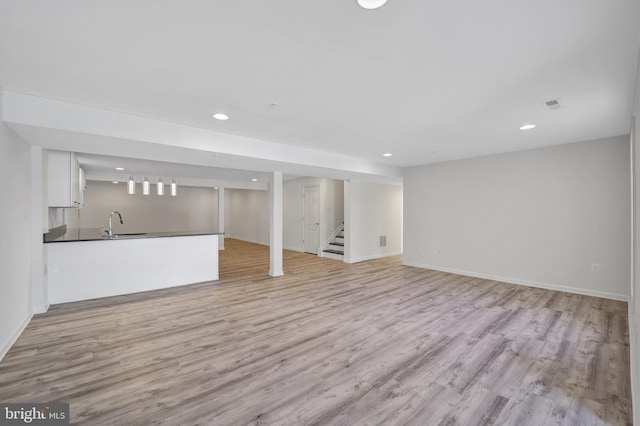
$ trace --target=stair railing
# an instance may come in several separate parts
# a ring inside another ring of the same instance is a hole
[[[329,237],[320,247],[318,251],[318,255],[319,257],[323,257],[323,251],[328,248],[328,247],[331,243],[337,236],[340,232],[344,230],[344,221]]]

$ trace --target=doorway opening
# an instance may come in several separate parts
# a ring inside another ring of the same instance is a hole
[[[317,254],[320,247],[320,225],[321,205],[320,186],[315,185],[313,186],[303,186],[303,251],[309,253]]]

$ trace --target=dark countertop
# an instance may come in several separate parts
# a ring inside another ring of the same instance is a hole
[[[191,236],[214,235],[222,235],[222,233],[212,232],[163,232],[141,233],[126,233],[118,234],[114,231],[114,236],[110,237],[101,235],[101,228],[86,228],[84,229],[69,229],[65,232],[61,234],[60,230],[57,232],[50,232],[43,234],[43,239],[44,243],[72,242],[85,241],[105,241],[131,239],[170,237]]]

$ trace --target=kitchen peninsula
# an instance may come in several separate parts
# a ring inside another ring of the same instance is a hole
[[[44,234],[47,283],[49,303],[55,304],[134,293],[208,281],[218,280],[218,243],[219,233],[192,233],[188,232],[148,233],[125,234],[108,236],[101,235],[99,229],[79,230],[67,230],[63,228],[62,232]]]

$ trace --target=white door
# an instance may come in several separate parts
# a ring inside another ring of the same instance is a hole
[[[317,254],[320,244],[320,229],[320,190],[319,186],[305,186],[303,189],[303,249],[305,252]]]

